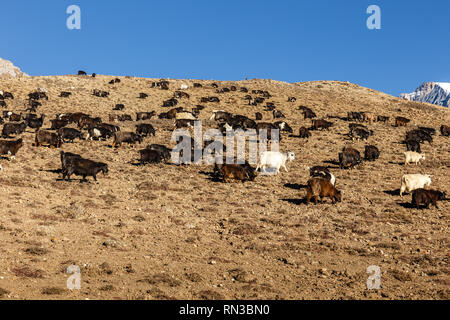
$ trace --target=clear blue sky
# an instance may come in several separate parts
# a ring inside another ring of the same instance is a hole
[[[138,0],[121,1],[105,0],[45,0],[41,1],[15,0],[2,2],[0,24],[0,57],[10,60],[30,75],[55,75],[76,73],[79,69],[100,74],[199,79],[236,80],[247,78],[268,78],[291,82],[318,80],[337,80],[348,81],[396,95],[413,90],[424,81],[450,81],[450,0],[341,0],[318,0],[314,1],[292,0],[263,1],[249,0],[172,0],[168,1]],[[81,7],[81,30],[67,30],[66,25],[66,8],[73,3]],[[366,9],[371,3],[381,7],[382,30],[368,30]]]

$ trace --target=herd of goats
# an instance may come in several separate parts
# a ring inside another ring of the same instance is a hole
[[[175,119],[175,129],[192,128],[204,106],[198,105],[190,111],[178,106],[180,99],[189,99],[190,95],[185,90],[191,88],[184,84],[175,93],[172,98],[163,102],[163,107],[170,110],[156,115],[156,111],[136,113],[136,132],[121,131],[120,127],[110,122],[135,121],[131,115],[110,114],[108,123],[103,122],[101,118],[80,112],[59,114],[51,121],[51,129],[43,130],[45,114],[37,115],[37,110],[48,97],[46,89],[40,88],[28,94],[26,113],[19,114],[4,110],[0,122],[3,126],[2,136],[5,140],[0,140],[0,154],[9,156],[12,160],[23,145],[23,139],[18,137],[28,128],[35,129],[35,147],[44,146],[59,148],[64,143],[69,142],[73,143],[75,139],[102,140],[113,138],[112,148],[117,147],[124,143],[134,144],[142,142],[146,136],[155,136],[155,128],[145,121],[157,116],[160,119]],[[264,110],[272,113],[274,122],[262,122],[262,113],[256,112],[255,120],[243,115],[235,115],[222,110],[214,110],[210,120],[216,120],[218,130],[223,133],[233,130],[254,130],[258,133],[265,131],[265,142],[272,143],[271,139],[281,140],[281,134],[271,135],[271,131],[293,133],[282,112],[276,109],[275,104],[267,101],[272,97],[268,91],[258,90],[249,91],[246,87],[233,86],[220,88],[217,83],[209,84],[218,94],[227,92],[238,91],[245,94],[244,98],[250,105],[257,106],[262,105]],[[276,175],[282,167],[287,172],[286,162],[295,160],[294,152],[284,152],[266,151],[261,153],[256,170],[246,160],[243,164],[215,162],[213,174],[215,178],[225,182],[254,180],[258,171],[264,172],[268,168],[274,169]],[[446,199],[445,193],[438,190],[425,189],[431,185],[431,175],[407,174],[401,178],[400,196],[405,192],[412,192],[412,205],[418,208],[437,206],[437,201]],[[342,200],[341,192],[336,189],[336,179],[326,166],[315,166],[309,169],[311,177],[307,183],[306,203],[309,204],[312,198],[315,203],[329,197],[333,204]],[[97,174],[109,172],[107,164],[86,159],[77,154],[60,151],[62,179],[70,181],[72,175],[81,176],[83,183],[89,175],[97,182]],[[437,129],[421,126],[407,132],[404,142],[406,146],[405,165],[412,163],[416,165],[426,157],[421,152],[421,144],[427,142],[431,145]],[[349,112],[344,120],[349,121],[349,135],[351,139],[366,140],[375,133],[363,123],[388,122],[389,117],[374,114],[370,112]],[[339,164],[341,169],[353,168],[363,161],[376,161],[380,155],[379,149],[372,145],[366,145],[363,157],[359,151],[349,146],[344,147],[339,154]],[[170,162],[174,151],[164,145],[152,144],[141,150],[139,164]],[[334,124],[324,119],[319,119],[311,108],[300,106],[304,119],[311,119],[313,125],[309,128],[301,127],[297,138],[309,139],[313,130],[329,130]],[[0,107],[8,108],[7,99],[14,99],[13,93],[0,91]],[[153,89],[168,90],[171,82],[164,80],[150,84]],[[404,117],[396,117],[393,124],[397,127],[407,126],[410,120]],[[219,97],[215,96],[201,97],[200,103],[220,103]],[[107,98],[110,92],[94,89],[93,95],[100,98]],[[439,130],[442,136],[450,136],[450,126],[442,125]],[[220,142],[209,140],[204,142],[205,148],[213,146],[217,148]],[[120,112],[126,108],[123,104],[117,104],[112,109]],[[59,97],[64,98],[71,96],[71,92],[62,91]],[[192,87],[200,90],[204,85],[195,82]],[[109,85],[120,83],[120,78],[110,80]],[[139,93],[139,99],[145,99],[149,96],[145,93]],[[295,103],[296,97],[289,97],[288,102]],[[86,72],[80,71],[77,75],[87,77]],[[195,155],[196,141],[191,145]],[[221,143],[220,148],[226,152],[225,146]],[[75,124],[78,129],[69,126]],[[83,131],[87,131],[86,138]]]

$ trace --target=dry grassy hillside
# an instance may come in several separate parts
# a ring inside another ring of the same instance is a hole
[[[309,141],[283,135],[281,149],[295,152],[296,160],[277,176],[258,176],[254,182],[225,184],[210,179],[211,166],[135,165],[139,148],[125,145],[117,149],[111,149],[111,141],[77,141],[73,144],[64,144],[61,150],[79,153],[88,158],[109,164],[108,176],[99,175],[99,183],[79,183],[79,176],[71,182],[61,181],[59,149],[33,148],[34,134],[29,128],[23,136],[25,143],[14,161],[1,160],[0,187],[1,214],[0,227],[0,297],[6,299],[342,299],[450,299],[449,234],[450,202],[439,202],[439,209],[419,210],[410,208],[411,194],[401,198],[396,191],[400,186],[401,176],[406,173],[425,173],[433,175],[432,187],[450,193],[449,175],[450,159],[449,138],[436,134],[433,145],[423,144],[422,149],[428,158],[422,165],[406,167],[402,164],[405,145],[401,144],[406,131],[419,125],[437,128],[450,122],[449,109],[406,101],[349,83],[335,82],[314,82],[290,84],[268,80],[251,80],[236,82],[217,82],[221,87],[233,85],[269,91],[277,108],[284,113],[296,135],[300,126],[310,126],[298,109],[301,104],[312,108],[321,119],[330,115],[344,117],[348,111],[369,111],[393,117],[403,115],[413,120],[407,128],[395,128],[392,123],[368,125],[375,133],[367,142],[347,140],[348,122],[333,118],[334,125],[330,131],[314,131]],[[46,114],[45,129],[57,113],[84,112],[108,121],[108,114],[134,114],[139,111],[168,112],[160,106],[184,83],[189,84],[191,99],[182,99],[180,105],[189,109],[200,103],[201,96],[219,96],[221,103],[208,103],[200,115],[207,128],[215,125],[209,118],[213,109],[220,109],[254,118],[255,112],[262,112],[266,121],[272,121],[272,114],[259,107],[248,106],[241,92],[218,94],[209,86],[213,81],[195,81],[203,84],[204,88],[192,88],[192,80],[170,80],[170,91],[150,88],[151,79],[120,77],[122,83],[107,85],[112,76],[83,77],[73,76],[54,76],[0,81],[0,90],[13,92],[15,100],[7,100],[9,110],[23,113],[26,95],[40,87],[48,89],[49,99],[37,111]],[[309,173],[306,166],[329,165],[337,180],[337,188],[343,192],[343,201],[335,205],[329,203],[307,206],[303,200]],[[375,145],[381,150],[381,158],[375,162],[365,163],[353,170],[341,170],[334,164],[342,147],[347,143],[362,151],[367,143]],[[150,120],[156,130],[156,136],[145,139],[143,146],[149,143],[169,144],[173,120]],[[74,264],[82,268],[82,288],[78,291],[66,290],[66,267]],[[380,265],[382,290],[366,290],[366,268],[371,265]],[[93,88],[111,92],[109,98],[99,98],[92,95]],[[134,130],[135,122],[118,123],[123,130]],[[111,111],[117,102],[126,105],[123,112]],[[72,91],[71,98],[58,98],[60,91]],[[146,100],[137,98],[140,91],[149,94]],[[298,98],[295,103],[286,102],[290,96]]]

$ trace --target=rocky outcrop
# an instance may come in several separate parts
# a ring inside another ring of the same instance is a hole
[[[0,58],[0,79],[9,79],[16,78],[27,77],[28,75],[22,72],[18,67],[14,66],[12,62]]]
[[[411,101],[423,102],[448,107],[450,106],[450,83],[436,82],[425,82],[412,93],[406,94],[401,94],[400,97]]]

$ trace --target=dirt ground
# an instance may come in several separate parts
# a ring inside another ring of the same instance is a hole
[[[15,160],[1,159],[0,186],[1,216],[0,227],[0,298],[5,299],[450,299],[449,232],[450,201],[439,202],[439,209],[418,210],[410,207],[411,195],[399,196],[400,178],[405,173],[424,173],[433,175],[432,188],[450,193],[449,173],[450,161],[449,138],[436,134],[432,145],[426,143],[421,146],[428,159],[418,166],[403,166],[405,145],[401,144],[406,131],[420,124],[438,129],[443,124],[450,124],[449,109],[404,100],[350,83],[324,81],[292,84],[268,80],[249,80],[237,82],[216,82],[222,87],[233,85],[269,91],[278,110],[282,111],[296,134],[301,126],[310,126],[311,122],[303,119],[299,106],[304,105],[313,109],[321,119],[330,116],[345,117],[348,111],[368,111],[392,117],[390,123],[377,123],[368,125],[375,133],[367,142],[347,140],[348,122],[334,117],[327,119],[335,123],[330,131],[314,131],[309,141],[284,134],[280,149],[295,151],[296,159],[277,176],[258,176],[253,182],[224,184],[210,179],[211,166],[133,165],[138,158],[138,150],[150,142],[174,146],[170,142],[173,120],[150,120],[156,130],[156,137],[147,137],[141,146],[123,145],[115,150],[111,148],[112,141],[78,141],[64,144],[61,150],[79,153],[90,159],[107,163],[110,173],[98,176],[98,182],[80,183],[77,176],[71,182],[61,181],[59,149],[33,148],[34,133],[30,128],[22,136],[25,142]],[[83,77],[73,76],[52,76],[0,81],[0,90],[13,92],[15,100],[7,100],[9,111],[24,112],[26,95],[40,87],[48,89],[49,98],[37,111],[47,116],[43,127],[47,129],[57,113],[84,112],[108,121],[108,115],[146,111],[166,112],[162,105],[183,83],[190,84],[190,99],[180,99],[180,105],[189,109],[200,103],[201,96],[219,96],[221,103],[206,103],[200,115],[206,128],[216,125],[209,119],[212,110],[220,109],[254,118],[257,111],[263,113],[265,121],[273,121],[271,112],[263,112],[263,106],[249,106],[240,91],[219,94],[209,85],[214,81],[170,80],[170,91],[150,88],[151,79],[120,77],[122,83],[107,85],[112,76]],[[304,186],[310,176],[306,166],[328,165],[337,180],[337,188],[343,192],[343,201],[334,206],[327,199],[324,204],[306,206]],[[377,162],[366,162],[352,170],[340,170],[336,164],[338,153],[346,143],[363,152],[365,144],[375,144],[382,152]],[[81,289],[70,291],[66,287],[68,265],[81,267]],[[366,284],[369,275],[366,271],[371,264],[381,267],[381,290],[368,290]],[[412,120],[408,127],[395,128],[392,119],[396,116],[406,116]],[[109,98],[99,98],[92,95],[93,88],[111,92]],[[120,122],[122,130],[134,130],[135,122]],[[111,111],[117,102],[126,105],[123,112]],[[58,98],[60,91],[72,91],[71,98]],[[148,99],[137,99],[140,92],[148,93]],[[202,83],[204,88],[191,88],[194,82]],[[287,102],[289,97],[297,97],[296,103]]]

